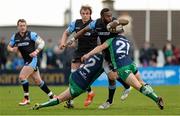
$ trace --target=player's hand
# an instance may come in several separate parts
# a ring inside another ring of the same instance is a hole
[[[12,47],[10,51],[13,52],[17,52],[18,51],[18,47],[13,47],[13,49]]]
[[[81,57],[81,62],[83,62],[89,58],[90,56],[87,54],[85,54],[85,55]]]
[[[58,46],[59,49],[62,49],[66,47],[66,44],[62,43],[59,43]]]
[[[36,57],[38,55],[39,51],[40,50],[36,50],[29,54],[31,57]]]
[[[72,45],[73,43],[73,41],[74,43],[76,39],[74,37],[64,46],[67,47],[68,47]]]

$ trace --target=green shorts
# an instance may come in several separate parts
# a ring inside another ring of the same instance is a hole
[[[137,70],[136,64],[134,63],[131,64],[123,67],[122,67],[118,69],[117,69],[119,77],[123,79],[125,81],[130,74],[131,73],[135,74]]]
[[[70,74],[69,83],[69,87],[71,96],[74,98],[85,92],[85,90],[81,89],[72,79]]]

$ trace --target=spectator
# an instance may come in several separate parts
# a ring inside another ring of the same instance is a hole
[[[175,64],[175,59],[173,51],[174,48],[175,50],[175,46],[169,41],[168,40],[166,44],[163,48],[163,50],[165,61],[165,66],[170,65],[175,65],[176,63]]]
[[[173,52],[175,60],[175,64],[178,65],[180,65],[180,49],[176,47],[174,47]]]
[[[56,67],[60,68],[60,69],[64,68],[64,64],[63,60],[67,60],[66,59],[64,55],[64,48],[63,50],[58,48],[58,46],[55,46],[54,51],[55,55]],[[68,55],[68,57],[69,57],[69,56]]]
[[[12,64],[12,69],[19,70],[23,67],[24,63],[23,58],[22,60],[22,56],[18,56],[21,54],[16,55],[13,59]]]
[[[5,38],[3,36],[0,40],[0,69],[6,69],[7,55],[8,55],[7,52],[8,54],[7,50],[7,46],[5,42]]]
[[[141,66],[145,66],[143,67],[149,66],[150,58],[151,56],[150,55],[151,51],[149,42],[145,42],[143,48],[140,49],[140,57],[139,58]]]
[[[46,61],[47,65],[47,68],[50,69],[54,68],[55,64],[55,55],[53,50],[54,48],[52,41],[52,39],[48,39],[47,42],[47,44],[45,45],[47,45],[45,49],[46,56],[47,58],[47,63]]]
[[[150,60],[149,65],[151,66],[155,66],[156,67],[157,66],[157,62],[158,52],[157,48],[155,48],[154,44],[152,44],[150,50]]]

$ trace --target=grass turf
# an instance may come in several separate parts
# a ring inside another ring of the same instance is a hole
[[[108,92],[106,87],[93,87],[94,92],[95,90],[96,95],[92,104],[87,108],[85,108],[83,104],[87,94],[83,94],[75,99],[74,102],[75,108],[73,109],[67,109],[63,107],[64,103],[60,104],[56,106],[46,108],[38,110],[34,110],[36,111],[30,109],[34,104],[38,102],[40,103],[44,102],[48,100],[48,98],[45,93],[42,92],[39,88],[35,86],[31,86],[30,88],[30,92],[31,104],[27,106],[19,106],[18,104],[22,98],[23,95],[21,86],[0,86],[0,115],[24,115],[22,114],[31,115],[170,115],[168,114],[175,115],[180,115],[180,86],[157,86],[153,87],[155,91],[156,91],[158,95],[163,96],[165,104],[165,108],[164,110],[160,110],[154,102],[138,92],[134,89],[131,92],[128,98],[123,102],[120,100],[120,96],[122,92],[122,87],[118,87],[115,94],[114,101],[113,105],[108,109],[104,110],[100,110],[99,111],[98,106],[106,100]],[[50,88],[54,93],[58,95],[61,92],[66,89],[66,87],[58,86],[50,86]]]

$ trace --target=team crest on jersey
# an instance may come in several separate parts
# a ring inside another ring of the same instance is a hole
[[[29,40],[31,39],[27,37],[23,40]]]
[[[21,40],[15,40],[15,42],[19,42]]]
[[[131,72],[130,70],[125,70],[124,72],[127,74]]]

